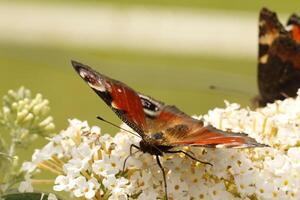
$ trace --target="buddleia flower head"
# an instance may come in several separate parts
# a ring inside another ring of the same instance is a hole
[[[270,147],[241,149],[213,149],[197,147],[185,147],[184,150],[192,152],[197,159],[211,163],[213,166],[200,164],[180,154],[166,154],[160,159],[166,173],[168,195],[171,200],[182,200],[209,199],[220,200],[225,199],[238,200],[275,199],[296,200],[300,199],[300,128],[299,124],[300,118],[300,93],[297,98],[278,101],[263,108],[255,110],[240,107],[238,104],[226,102],[225,108],[216,108],[210,111],[206,115],[199,117],[207,123],[223,130],[233,130],[246,133],[261,143],[270,145]],[[99,127],[91,127],[85,122],[74,119],[70,121],[70,126],[51,139],[47,145],[41,149],[36,151],[30,162],[24,163],[23,170],[32,177],[38,169],[52,171],[56,176],[53,188],[56,192],[63,191],[68,192],[72,195],[84,199],[107,199],[111,200],[124,199],[138,199],[143,200],[164,199],[164,193],[162,173],[155,160],[155,156],[137,151],[133,151],[123,170],[124,161],[130,153],[130,144],[139,145],[140,138],[136,137],[128,132],[122,130],[114,136],[102,134]],[[122,125],[123,129],[131,130],[127,126]],[[27,183],[34,183],[34,181],[27,180]]]
[[[43,98],[43,96],[39,93],[34,96],[32,96],[30,91],[23,87],[22,87],[17,90],[9,90],[7,94],[3,98],[3,106],[0,112],[0,123],[7,129],[8,129],[12,137],[20,142],[26,140],[33,139],[38,135],[47,136],[52,133],[55,127],[53,121],[53,117],[49,115],[50,108],[48,100]]]

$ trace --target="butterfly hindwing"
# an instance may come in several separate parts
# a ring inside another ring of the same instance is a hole
[[[150,97],[139,94],[140,98],[141,98],[145,113],[148,130],[146,134],[154,144],[166,146],[176,146],[187,145],[222,148],[237,148],[252,147],[265,146],[258,143],[253,139],[242,133],[234,133],[222,131],[210,126],[205,126],[201,120],[194,119],[180,110],[175,106],[167,105]]]
[[[156,118],[152,118],[147,120],[147,124],[149,124],[149,130],[151,130],[150,136],[160,143],[160,145],[171,146],[191,145],[194,146],[214,147],[221,148],[237,148],[252,147],[265,146],[258,143],[253,139],[242,133],[236,133],[226,132],[215,128],[211,126],[205,126],[201,120],[194,119],[181,111],[175,106],[165,105],[162,109],[160,113]]]

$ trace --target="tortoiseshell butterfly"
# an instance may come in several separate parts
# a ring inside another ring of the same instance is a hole
[[[264,8],[260,11],[259,24],[259,42],[258,75],[259,97],[255,99],[258,106],[265,106],[268,102],[272,103],[276,100],[281,100],[287,97],[295,97],[297,92],[300,87],[300,18],[295,14],[291,15],[287,23],[287,27],[283,26],[278,19],[276,13]]]

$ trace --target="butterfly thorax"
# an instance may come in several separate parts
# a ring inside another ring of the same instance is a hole
[[[152,155],[157,155],[162,156],[164,152],[172,148],[172,146],[157,145],[153,143],[149,142],[151,141],[141,140],[139,144],[140,146],[140,150],[145,153],[148,153]]]

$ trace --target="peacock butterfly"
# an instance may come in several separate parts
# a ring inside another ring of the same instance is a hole
[[[276,100],[281,100],[287,97],[295,97],[297,92],[300,87],[300,18],[294,13],[288,20],[287,27],[284,27],[279,21],[275,12],[271,11],[264,7],[260,12],[259,21],[259,37],[258,70],[258,81],[259,95],[256,99],[256,104],[259,106],[265,106],[268,102],[272,103]]]
[[[130,147],[134,147],[144,152],[155,156],[158,164],[163,173],[165,192],[167,198],[167,186],[164,168],[161,165],[159,157],[166,153],[183,153],[192,159],[206,164],[210,163],[200,161],[188,153],[182,150],[173,150],[171,148],[189,145],[194,146],[210,147],[215,148],[236,148],[259,147],[264,147],[268,146],[257,142],[243,133],[235,133],[222,131],[211,126],[204,126],[203,121],[195,119],[186,114],[174,106],[165,104],[150,97],[137,92],[125,84],[121,82],[108,77],[97,72],[88,66],[72,60],[72,65],[79,75],[110,108],[116,113],[118,117],[136,132],[138,133],[141,138],[139,146],[133,145]]]

